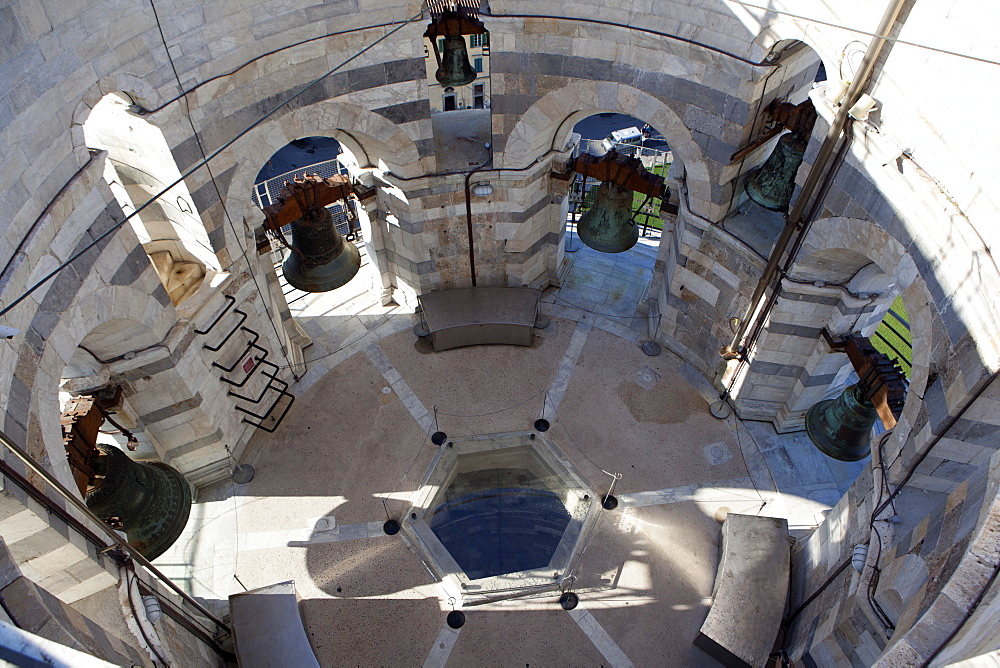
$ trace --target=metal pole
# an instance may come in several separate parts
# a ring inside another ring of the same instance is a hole
[[[572,247],[573,233],[577,223],[577,211],[582,201],[577,186],[579,182],[576,178],[574,180],[570,196],[571,214],[571,225],[569,231],[569,238],[565,247],[565,252],[575,252],[579,250],[579,247]]]
[[[141,554],[124,541],[113,529],[97,516],[79,499],[68,490],[50,473],[33,459],[29,454],[14,443],[4,432],[0,430],[0,441],[28,467],[95,524],[111,538],[112,542],[131,556],[133,560],[139,563],[199,612],[220,627],[231,633],[230,627],[215,616],[203,606],[164,575]]]
[[[819,182],[848,121],[848,112],[864,92],[876,61],[888,40],[886,36],[901,12],[906,0],[891,0],[876,31],[876,35],[869,46],[821,147],[799,195],[786,219],[786,224],[769,258],[766,266],[751,298],[748,310],[730,344],[722,349],[721,354],[728,359],[734,359],[740,355],[739,345],[755,319],[755,313],[793,234],[800,226],[808,201]]]

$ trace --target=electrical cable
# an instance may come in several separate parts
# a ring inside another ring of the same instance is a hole
[[[422,16],[421,12],[366,46],[319,77],[300,88],[288,98],[271,109],[223,144],[217,149],[182,174],[166,188],[158,193],[151,199],[120,221],[116,221],[109,229],[99,235],[89,244],[47,274],[0,311],[0,317],[5,315],[52,278],[124,225],[129,220],[154,202],[172,188],[182,182],[279,111],[298,98],[311,88],[382,42],[404,27]]]
[[[438,415],[446,415],[451,417],[466,418],[473,418],[489,416],[500,413],[506,412],[525,404],[534,399],[545,394],[548,390],[542,390],[515,404],[508,407],[480,414],[453,414],[442,411],[438,411]]]
[[[196,91],[201,87],[216,80],[234,75],[243,69],[256,62],[270,56],[292,48],[332,37],[336,37],[363,31],[383,28],[396,25],[399,21],[385,23],[329,33],[300,41],[266,52],[247,61],[228,72],[210,77],[196,84],[189,89],[185,90],[179,95],[166,101],[153,109],[142,111],[146,113],[157,113],[173,103]],[[414,19],[409,19],[404,24],[410,22]]]
[[[693,39],[687,38],[672,34],[641,27],[603,20],[578,17],[547,15],[521,14],[496,14],[480,10],[481,15],[494,18],[535,19],[543,19],[561,21],[569,21],[579,24],[587,23],[605,26],[615,27],[665,38],[698,47],[719,54],[755,67],[774,67],[774,63],[753,61],[738,55]]]
[[[877,37],[889,42],[928,50],[993,65],[1000,65],[1000,62],[925,45],[889,37],[847,26],[778,10],[771,7],[764,7],[740,0],[726,0],[727,2],[761,10],[767,12],[790,17],[826,26],[840,29],[871,37]]]
[[[566,305],[594,315],[618,319],[641,320],[654,320],[660,316],[623,315],[619,314],[602,313],[591,310],[568,301],[554,294],[554,300],[559,301]]]
[[[737,443],[744,465],[755,491],[763,503],[758,513],[762,510],[767,503],[756,483],[750,470],[745,456],[743,453],[742,442],[739,433],[739,428],[741,420],[737,417],[734,409],[732,415]],[[758,452],[765,463],[765,468],[771,481],[773,487],[776,493],[781,493],[769,466],[767,466],[766,460],[760,447],[756,440],[744,424],[744,427],[750,439],[754,444]]]
[[[886,501],[881,502],[877,509],[876,514],[881,513],[902,490],[916,472],[920,465],[926,458],[934,447],[944,438],[972,405],[992,384],[1000,374],[1000,363],[998,363],[997,368],[983,384],[953,417],[949,418],[948,423],[940,433],[936,435],[918,457],[916,461],[906,474],[903,479],[891,494]],[[894,461],[899,460],[899,454]]]
[[[828,587],[847,567],[851,565],[851,558],[848,558],[839,565],[824,582],[791,613],[781,621],[781,625],[786,628],[790,625],[793,620]]]
[[[876,592],[881,571],[879,565],[882,552],[882,536],[875,524],[878,513],[873,511],[869,519],[870,531],[874,531],[877,542],[877,550],[873,566],[873,572],[868,584],[866,594],[869,605],[876,617],[889,632],[896,628],[881,606],[874,598]],[[880,481],[877,487],[878,493],[877,498],[873,503],[873,509],[877,509],[883,495],[883,488],[888,492],[887,474],[884,464],[883,453],[884,451],[882,447],[884,439],[880,437],[877,447],[878,453],[878,461],[875,467],[880,472]]]
[[[62,197],[72,184],[91,164],[95,158],[95,152],[88,150],[88,159],[60,189],[56,194],[42,210],[31,225],[0,272],[0,291],[4,287],[8,272],[19,254],[23,253],[24,246],[33,235],[39,224],[49,213],[57,201]],[[0,315],[4,314],[7,310],[3,310]]]
[[[130,560],[124,567],[126,580],[126,589],[130,608],[142,636],[150,650],[164,666],[169,666],[169,662],[162,657],[147,635],[142,623],[139,620],[139,616],[134,603],[132,593],[132,583],[128,576],[131,571],[133,576],[138,582],[138,578],[134,571],[134,566]]]
[[[1000,561],[998,561],[984,586],[966,611],[958,624],[941,643],[921,665],[921,668],[927,668],[938,655],[946,648],[962,629],[975,612],[1000,573]]]

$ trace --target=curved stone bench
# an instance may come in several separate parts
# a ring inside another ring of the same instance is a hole
[[[486,344],[504,344],[528,346],[532,345],[534,325],[537,313],[540,290],[531,288],[491,287],[475,287],[432,292],[419,297],[424,323],[428,330],[435,352],[463,346]]]
[[[284,668],[288,666],[299,668],[320,668],[306,634],[298,606],[298,598],[293,581],[288,581],[229,596],[230,613],[238,660],[240,668]]]
[[[713,590],[713,601],[706,619],[694,641],[695,645],[728,667],[764,667],[772,648],[784,613],[788,589],[790,561],[787,521],[782,518],[729,514],[723,524],[720,561]]]

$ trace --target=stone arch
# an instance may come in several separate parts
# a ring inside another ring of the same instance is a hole
[[[805,411],[821,397],[845,364],[842,354],[831,352],[819,334],[821,327],[837,333],[865,332],[876,326],[896,295],[905,292],[914,304],[928,291],[907,248],[876,223],[862,219],[838,216],[821,219],[813,223],[806,235],[796,260],[784,279],[767,328],[758,341],[754,362],[741,386],[748,389],[745,398],[739,399],[742,415],[772,421],[781,432],[801,429]],[[911,381],[916,385],[926,378],[933,335],[930,322],[921,317],[911,318],[914,353]],[[862,284],[882,287],[884,293],[863,299],[851,291]],[[754,395],[763,396],[765,387],[774,395],[784,392],[783,399],[754,400]],[[892,444],[898,444],[908,435],[906,429],[895,429],[892,435]],[[917,393],[909,393],[907,405],[921,401]],[[809,312],[809,322],[803,322],[803,308]],[[776,368],[770,360],[779,358],[783,361]],[[862,275],[871,265],[878,269]]]
[[[663,101],[643,91],[627,85],[588,81],[573,81],[536,101],[520,118],[508,137],[501,161],[503,167],[518,168],[533,162],[552,148],[563,150],[577,121],[592,115],[604,112],[613,112],[637,117],[659,130],[675,155],[684,165],[689,186],[693,190],[707,186],[709,179],[708,168],[703,159],[703,153],[680,116]]]
[[[160,304],[149,292],[135,287],[122,285],[104,287],[76,300],[61,318],[49,336],[38,363],[31,392],[32,400],[31,411],[37,415],[44,450],[55,474],[70,489],[75,489],[66,459],[59,422],[60,408],[58,395],[59,383],[65,369],[79,361],[78,349],[81,343],[102,339],[102,347],[92,351],[105,360],[157,344],[165,339],[177,321],[177,315],[172,307]],[[116,340],[108,336],[114,328],[123,335]],[[118,327],[110,327],[107,323],[117,323]],[[91,336],[96,331],[98,336]]]
[[[799,253],[799,258],[788,273],[793,276],[806,267],[810,257],[823,254],[844,259],[848,254],[856,258],[865,258],[877,268],[878,272],[888,277],[885,283],[886,295],[879,302],[885,302],[880,310],[873,311],[867,318],[868,326],[877,324],[895,295],[904,293],[904,301],[915,304],[923,294],[929,300],[929,293],[918,271],[916,264],[904,245],[879,225],[869,220],[842,216],[818,219],[810,227]],[[911,331],[914,341],[912,382],[926,377],[933,335],[930,322],[919,316],[911,321]],[[867,266],[855,266],[851,276],[844,276],[845,289],[852,290],[866,284],[871,285],[879,282],[876,276],[865,276]],[[844,271],[848,265],[843,265],[839,270]]]
[[[320,104],[295,109],[277,119],[258,126],[227,151],[238,165],[227,196],[229,210],[243,212],[247,220],[259,220],[262,215],[250,199],[250,193],[259,169],[273,154],[293,140],[311,136],[329,136],[343,142],[361,162],[366,155],[373,167],[389,171],[395,171],[401,176],[413,176],[416,172],[416,164],[420,157],[415,141],[402,129],[383,117],[360,106],[351,103],[327,101]]]
[[[831,35],[816,24],[792,18],[787,18],[768,25],[756,36],[748,46],[746,58],[759,62],[763,61],[776,45],[783,41],[794,40],[802,42],[812,49],[820,58],[827,72],[837,73],[837,65],[840,59],[839,52],[841,45],[833,40]]]
[[[86,91],[74,110],[71,128],[71,137],[74,152],[86,159],[87,149],[83,128],[93,109],[106,95],[118,92],[123,92],[130,96],[136,104],[146,109],[155,109],[164,102],[159,90],[140,77],[126,72],[120,72],[103,77]]]

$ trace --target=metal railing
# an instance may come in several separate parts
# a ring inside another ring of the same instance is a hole
[[[634,144],[624,143],[614,143],[613,148],[619,153],[642,159],[644,165],[648,170],[657,165],[671,164],[672,160],[672,151]],[[573,155],[579,155],[583,153],[599,156],[604,155],[607,151],[602,145],[603,140],[587,139],[581,139],[578,147]]]
[[[333,159],[298,168],[255,184],[251,195],[254,204],[260,208],[274,204],[277,200],[280,191],[286,182],[302,177],[308,174],[315,174],[323,178],[328,178],[338,174],[347,175],[349,170],[337,159]]]
[[[60,496],[71,504],[107,536],[108,540],[103,539],[92,530],[57,504],[43,492],[22,477],[5,462],[0,459],[0,471],[9,479],[84,537],[95,544],[102,553],[114,549],[120,550],[127,555],[199,613],[225,632],[231,632],[230,627],[156,568],[149,560],[123,540],[119,534],[90,510],[83,501],[71,492],[24,450],[13,442],[4,432],[0,431],[0,442]],[[226,653],[212,640],[213,650]]]
[[[907,378],[912,367],[913,348],[910,339],[910,325],[899,313],[890,308],[877,329],[871,337],[873,341],[877,340],[889,349],[886,354],[900,363]]]

